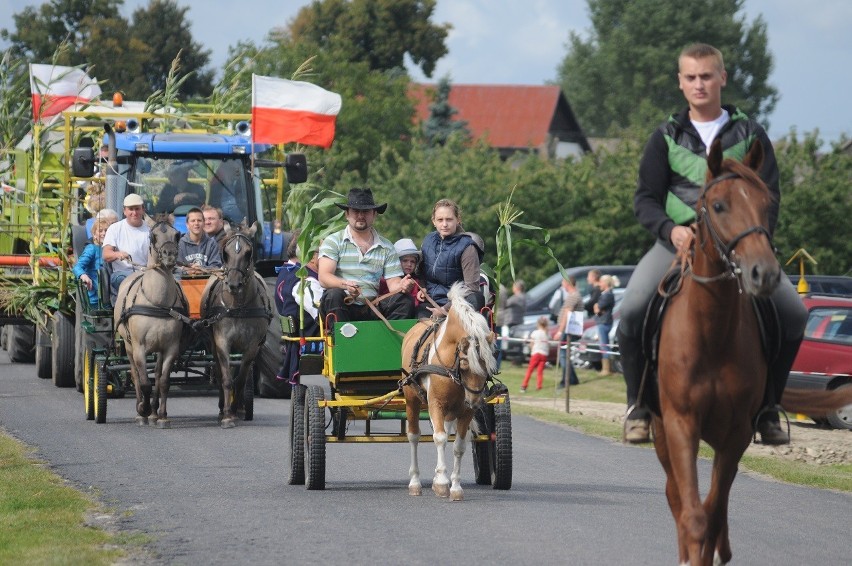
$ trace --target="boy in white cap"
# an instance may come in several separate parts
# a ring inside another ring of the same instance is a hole
[[[417,247],[411,239],[407,238],[403,238],[395,242],[394,247],[399,257],[401,266],[404,274],[410,276],[416,283],[408,293],[413,298],[415,309],[420,302],[417,297],[421,284],[421,279],[419,275],[419,267],[421,254]],[[389,292],[386,281],[382,278],[379,285],[379,296],[383,295]]]
[[[102,260],[112,264],[112,274],[110,280],[113,298],[116,294],[120,284],[128,275],[134,271],[134,266],[147,265],[149,248],[150,232],[149,226],[145,223],[144,202],[138,194],[132,193],[126,196],[123,203],[124,219],[110,225],[104,237],[102,253]]]

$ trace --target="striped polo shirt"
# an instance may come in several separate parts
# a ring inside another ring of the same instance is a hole
[[[343,230],[325,238],[319,250],[319,256],[329,258],[337,263],[335,275],[342,278],[359,282],[362,296],[372,300],[378,296],[379,281],[382,277],[386,279],[404,276],[398,255],[392,243],[372,229],[374,242],[373,246],[363,255],[352,237],[348,226]],[[361,304],[359,300],[355,302]]]

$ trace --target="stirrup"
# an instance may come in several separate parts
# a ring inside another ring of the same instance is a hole
[[[755,418],[753,428],[753,441],[756,444],[773,445],[783,445],[790,444],[790,423],[788,415],[784,409],[779,405],[763,407]],[[779,421],[769,420],[760,421],[761,416],[771,411],[779,413]],[[786,422],[786,435],[780,424],[780,416],[783,415]],[[757,438],[758,432],[760,435],[760,442]]]

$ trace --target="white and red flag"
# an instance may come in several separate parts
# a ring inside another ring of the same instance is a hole
[[[88,102],[96,98],[102,93],[96,79],[89,77],[85,72],[78,68],[63,66],[43,64],[30,64],[30,77],[32,98],[33,116],[34,120],[47,118],[61,112],[72,105],[79,102]]]
[[[252,75],[252,135],[255,143],[284,143],[295,142],[329,148],[334,140],[336,117],[342,106],[341,96],[311,83],[257,75]]]

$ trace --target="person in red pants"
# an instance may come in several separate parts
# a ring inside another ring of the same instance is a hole
[[[547,316],[541,316],[537,322],[537,328],[530,335],[531,354],[529,364],[521,388],[521,393],[525,392],[534,369],[537,370],[537,384],[536,389],[541,391],[543,383],[543,373],[549,354],[550,344],[549,346],[548,325],[549,320]]]

